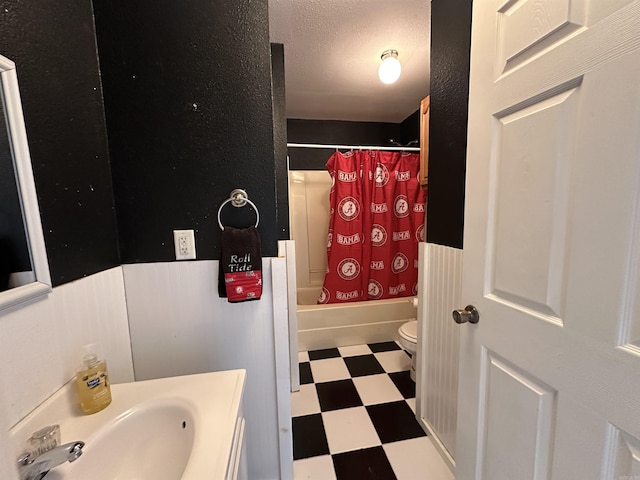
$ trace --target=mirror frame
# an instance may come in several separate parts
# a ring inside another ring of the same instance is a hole
[[[50,274],[33,174],[17,78],[15,63],[0,54],[0,95],[4,107],[9,138],[25,229],[35,281],[31,283],[0,292],[0,311],[47,294],[52,290]]]

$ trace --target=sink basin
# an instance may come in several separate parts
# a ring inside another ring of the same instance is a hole
[[[245,378],[243,369],[112,385],[112,404],[102,411],[92,415],[83,415],[75,410],[70,385],[53,396],[9,432],[18,458],[24,441],[35,431],[45,425],[59,424],[63,443],[79,440],[86,442],[82,456],[72,463],[66,463],[51,470],[43,480],[193,480],[234,478],[239,467],[244,421],[241,416],[241,402]]]
[[[194,437],[194,418],[191,408],[178,402],[161,401],[134,408],[118,417],[113,423],[102,428],[96,436],[87,440],[82,456],[75,463],[67,463],[51,471],[46,478],[111,479],[123,478],[134,479],[177,480],[181,478],[190,458]]]

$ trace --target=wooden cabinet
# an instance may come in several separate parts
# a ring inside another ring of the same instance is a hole
[[[420,153],[420,184],[421,188],[426,190],[428,187],[428,169],[429,147],[429,124],[430,102],[430,96],[426,96],[421,102],[420,109],[420,144],[421,148]]]

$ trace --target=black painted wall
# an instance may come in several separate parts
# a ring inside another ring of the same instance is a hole
[[[197,259],[219,259],[220,231],[217,222],[218,208],[234,188],[243,188],[259,209],[263,256],[276,256],[278,232],[274,167],[274,130],[272,114],[271,74],[267,0],[191,0],[187,8],[183,2],[163,0],[94,0],[94,8],[103,84],[122,259],[123,263],[169,261],[174,259],[173,229],[195,229]],[[256,217],[249,207],[238,209],[228,205],[223,209],[222,224],[240,227],[252,224]]]
[[[1,53],[16,62],[31,154],[53,284],[59,285],[120,264],[111,174],[100,79],[101,69],[105,86],[115,194],[118,210],[123,262],[173,260],[173,228],[196,228],[198,258],[219,258],[218,207],[233,188],[244,187],[261,211],[260,229],[265,257],[276,254],[276,239],[286,237],[279,173],[279,155],[274,161],[274,145],[279,143],[276,121],[279,91],[275,80],[271,93],[266,0],[230,2],[197,0],[188,10],[168,1],[95,0],[101,60],[99,69],[91,0],[64,2],[40,0],[37,6],[18,0],[4,0],[0,9]],[[461,247],[462,243],[469,40],[471,0],[434,0],[432,4],[431,152],[428,241]],[[376,144],[381,137],[325,138],[297,136],[289,123],[289,141]],[[253,222],[253,211],[225,208],[222,221],[235,226]],[[410,141],[394,128],[382,134],[382,142],[394,137]],[[323,151],[321,170],[327,157]]]
[[[463,241],[467,122],[470,41],[471,27],[471,8],[472,0],[431,0],[431,85],[429,147],[429,194],[427,214],[427,242],[462,248]]]
[[[393,141],[405,144],[412,140],[419,140],[419,115],[413,114],[401,123],[367,122],[340,121],[330,120],[315,120],[287,119],[287,128],[288,142],[293,143],[333,144],[340,145],[393,146]],[[290,170],[324,170],[326,163],[334,151],[327,149],[295,148],[288,148],[290,166]]]
[[[415,112],[406,118],[400,125],[400,135],[401,133],[400,142],[402,145],[406,145],[412,142],[416,142],[416,146],[419,146],[420,136],[420,109],[418,108]]]
[[[271,51],[273,110],[274,147],[276,190],[278,239],[289,239],[289,216],[288,191],[287,146],[286,104],[285,95],[284,44],[271,44]]]
[[[40,0],[33,2],[18,0],[3,0],[0,9],[0,53],[16,63],[27,133],[53,285],[59,285],[120,264],[109,159],[91,0],[64,2],[56,0]]]

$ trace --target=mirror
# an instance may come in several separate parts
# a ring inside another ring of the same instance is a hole
[[[51,291],[51,282],[31,164],[15,67],[14,62],[0,55],[0,118],[4,119],[4,125],[0,125],[0,310],[12,307],[47,293]]]

